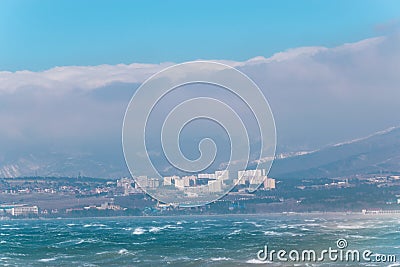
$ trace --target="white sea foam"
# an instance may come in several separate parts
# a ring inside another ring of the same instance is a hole
[[[264,225],[261,225],[255,222],[249,222],[252,224],[256,227],[261,227]]]
[[[126,249],[120,249],[118,252],[119,255],[128,255],[133,253],[130,252]]]
[[[273,236],[279,236],[283,235],[283,233],[272,231],[264,231],[264,235]]]
[[[305,236],[303,234],[293,233],[289,234],[293,237],[300,236],[298,237]]]
[[[149,232],[154,233],[160,232],[162,230],[166,228],[163,227],[150,227]]]
[[[262,261],[258,259],[251,259],[247,261],[246,262],[246,263],[255,264],[265,264],[270,262],[268,261]]]
[[[237,229],[232,232],[228,234],[228,236],[235,235],[239,234],[241,231],[241,229]]]
[[[305,225],[305,226],[312,227],[320,227],[321,225],[317,223],[308,223],[306,224]]]
[[[53,258],[45,258],[37,260],[40,262],[49,262],[57,260],[57,258],[55,257]]]
[[[104,227],[107,225],[101,224],[86,224],[82,227],[88,228],[86,227]]]
[[[357,225],[337,225],[337,228],[340,229],[356,230],[357,229],[364,229],[365,227],[359,224],[355,224]]]
[[[169,229],[183,229],[183,227],[181,226],[175,226],[172,225],[167,227]]]
[[[118,254],[121,255],[127,254],[128,252],[128,250],[123,248],[123,249],[118,250]]]
[[[112,253],[109,251],[104,251],[100,252],[97,252],[96,255],[102,255]]]
[[[231,260],[231,258],[225,257],[214,257],[209,260],[214,261],[226,261]]]
[[[135,228],[135,229],[132,233],[132,234],[137,235],[141,235],[145,233],[145,231],[142,227],[139,227]]]
[[[75,242],[75,245],[81,244],[85,242],[85,240],[83,239],[79,239],[79,240]]]
[[[166,224],[168,225],[160,226],[154,226],[150,227],[148,231],[152,233],[156,233],[162,231],[160,230],[169,229],[176,229],[178,228],[179,229],[183,227],[172,226],[174,225]]]

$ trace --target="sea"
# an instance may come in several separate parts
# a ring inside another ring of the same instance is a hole
[[[290,214],[202,216],[152,217],[128,217],[64,219],[12,220],[0,220],[0,266],[159,266],[342,266],[400,266],[400,215],[396,215],[326,214]],[[304,250],[315,250],[317,254],[330,248],[336,251],[357,250],[361,253],[369,251],[375,255],[384,255],[378,261],[352,261],[329,259],[326,253],[323,260],[304,259],[300,258]],[[264,258],[267,246],[267,255],[272,251],[286,250],[286,258]],[[293,256],[292,260],[288,259],[289,252]],[[293,251],[299,251],[298,259]]]

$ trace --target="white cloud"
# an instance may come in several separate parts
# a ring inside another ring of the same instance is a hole
[[[13,92],[21,88],[35,88],[56,90],[65,89],[94,89],[118,82],[125,83],[141,83],[152,75],[166,67],[174,64],[170,62],[158,64],[143,64],[135,63],[127,65],[126,64],[89,66],[71,66],[57,67],[47,70],[39,72],[35,72],[26,70],[13,72],[3,71],[0,72],[0,92]],[[277,53],[268,58],[258,56],[243,62],[223,60],[214,60],[235,67],[244,67],[253,65],[292,61],[300,57],[305,58],[311,58],[323,52],[335,52],[367,49],[368,47],[375,46],[384,40],[384,37],[377,37],[364,40],[355,43],[345,44],[341,46],[329,49],[329,48],[317,46],[315,47],[300,47]]]
[[[391,36],[372,38],[332,48],[320,47],[301,47],[278,53],[268,58],[258,57],[242,62],[219,60],[218,61],[238,68],[251,77],[262,89],[270,103],[276,119],[278,134],[278,145],[288,150],[297,149],[313,149],[328,143],[333,143],[366,135],[377,130],[400,124],[398,113],[398,102],[400,98],[400,77],[398,73],[400,66],[400,38],[397,34]],[[8,72],[0,72],[0,153],[6,153],[6,147],[13,152],[18,145],[22,150],[30,144],[69,146],[81,147],[80,144],[89,142],[100,147],[110,140],[120,145],[120,130],[125,109],[134,90],[132,84],[140,83],[155,73],[173,63],[149,64],[133,64],[128,65],[71,66],[59,67],[39,72],[26,71]]]
[[[6,71],[0,72],[0,92],[13,92],[21,88],[61,89],[66,89],[70,88],[77,89],[94,89],[118,82],[125,83],[140,83],[152,75],[168,66],[172,65],[172,63],[150,64],[142,64],[135,63],[127,65],[125,64],[111,65],[85,66],[72,66],[56,67],[45,71],[37,72],[23,70],[25,71],[8,72]]]

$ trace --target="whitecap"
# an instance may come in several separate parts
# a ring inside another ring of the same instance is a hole
[[[103,251],[101,252],[97,252],[96,255],[100,255],[112,253],[109,251]]]
[[[364,229],[365,227],[361,225],[337,225],[337,228],[342,229],[347,229],[351,230],[356,229]]]
[[[132,234],[137,235],[141,235],[145,233],[145,230],[141,227],[137,227],[132,233]]]
[[[283,234],[278,232],[272,231],[264,231],[264,235],[275,236],[280,236]]]
[[[163,228],[173,229],[183,229],[183,227],[181,226],[167,225],[162,228],[165,229]]]
[[[86,241],[83,239],[79,239],[77,240],[76,240],[74,244],[77,245],[84,243]],[[72,243],[72,240],[71,241]]]
[[[255,222],[249,222],[252,224],[256,227],[261,227],[264,225],[261,225]]]
[[[119,255],[133,255],[136,253],[132,252],[131,252],[126,249],[120,249],[118,252]]]
[[[296,237],[299,236],[297,237],[305,236],[302,234],[292,233],[291,235],[292,237]]]
[[[126,249],[120,249],[118,252],[118,254],[123,255],[123,254],[127,254],[128,252],[128,250]]]
[[[57,258],[53,257],[55,258],[46,258],[40,259],[37,261],[42,262],[48,262],[57,260]]]
[[[162,230],[164,228],[160,227],[150,227],[149,232],[154,233],[156,233]]]
[[[231,260],[231,258],[225,257],[214,257],[209,260],[214,261],[226,261]]]
[[[238,230],[235,230],[232,232],[228,234],[228,236],[232,235],[236,235],[240,233],[241,231],[241,229],[236,229]]]
[[[307,224],[305,225],[307,226],[314,227],[318,227],[321,225],[317,223],[309,223]]]
[[[82,227],[88,228],[86,227],[104,227],[107,225],[101,224],[86,224]]]
[[[252,259],[247,261],[246,262],[246,263],[255,264],[265,264],[270,262],[268,261],[264,261],[257,259]]]

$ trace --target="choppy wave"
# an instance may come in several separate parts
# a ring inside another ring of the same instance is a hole
[[[251,265],[266,264],[266,262],[258,260],[256,253],[267,244],[273,249],[312,248],[317,249],[335,247],[338,238],[345,238],[351,248],[367,248],[378,253],[397,254],[399,260],[400,220],[396,218],[346,217],[310,217],[283,216],[279,217],[253,216],[249,219],[245,216],[222,217],[206,217],[149,218],[94,219],[30,221],[15,221],[0,225],[1,232],[0,239],[0,265],[23,266],[59,265],[65,266],[78,264],[84,266],[139,266],[143,264],[149,266],[180,265],[221,266]],[[393,263],[385,266],[400,266]]]

